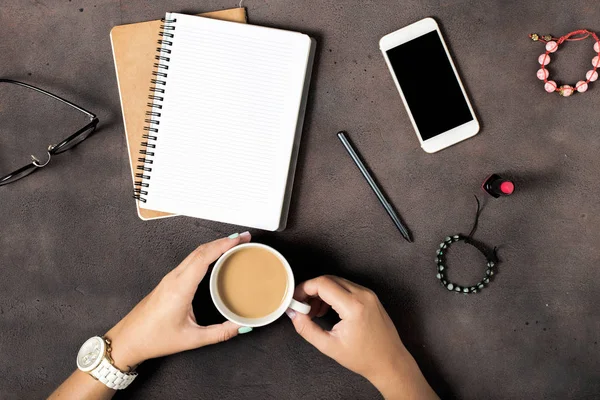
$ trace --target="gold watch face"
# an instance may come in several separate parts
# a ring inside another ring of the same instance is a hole
[[[79,369],[85,372],[91,371],[99,365],[104,355],[105,345],[104,340],[100,337],[96,336],[89,339],[83,344],[78,353],[77,358],[77,365]]]

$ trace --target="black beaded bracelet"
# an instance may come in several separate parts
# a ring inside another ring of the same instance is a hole
[[[445,238],[437,252],[436,258],[437,276],[443,286],[449,290],[466,294],[475,293],[484,288],[490,282],[490,278],[495,274],[493,268],[497,263],[491,258],[490,258],[482,251],[487,261],[487,268],[484,276],[482,280],[472,286],[460,286],[449,281],[446,277],[446,272],[447,266],[445,256],[446,251],[452,243],[460,241],[465,241],[465,243],[473,245],[476,248],[481,251],[469,238],[457,234],[453,236],[449,236]]]
[[[473,240],[472,236],[476,230],[480,211],[480,203],[476,196],[477,204],[477,210],[474,224],[469,236],[465,236],[458,234],[451,236],[447,236],[441,244],[436,252],[436,262],[437,278],[444,287],[450,291],[466,294],[476,293],[484,288],[490,281],[494,273],[494,267],[498,264],[498,259],[496,253],[496,248],[490,251],[482,244]],[[463,241],[467,244],[474,246],[477,249],[485,256],[487,263],[485,274],[482,280],[471,286],[461,286],[449,281],[446,276],[447,268],[446,257],[446,253],[452,243],[459,241]]]

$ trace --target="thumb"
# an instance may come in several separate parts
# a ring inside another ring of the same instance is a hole
[[[302,314],[290,309],[285,312],[290,318],[298,334],[320,351],[326,355],[330,344],[333,339],[329,333],[321,328],[314,322],[311,319],[308,315]]]
[[[229,321],[227,321],[221,324],[210,325],[205,327],[198,326],[194,341],[194,347],[197,348],[226,341],[238,335],[239,326]]]

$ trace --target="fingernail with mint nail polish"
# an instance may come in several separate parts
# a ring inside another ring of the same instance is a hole
[[[293,320],[296,316],[296,312],[295,311],[291,309],[287,309],[285,312],[289,318]]]
[[[254,329],[250,327],[241,327],[238,329],[238,333],[241,334],[243,334],[251,332]]]
[[[238,233],[233,233],[235,234],[231,234],[231,235],[227,237],[230,239],[235,239],[239,237],[241,235]]]

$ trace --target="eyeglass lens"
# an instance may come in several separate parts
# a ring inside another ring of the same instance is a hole
[[[16,181],[23,178],[32,173],[38,168],[32,163],[16,171],[10,175],[0,178],[0,186],[15,182]]]
[[[53,154],[59,154],[75,147],[85,140],[90,134],[94,132],[96,125],[90,125],[83,128],[79,131],[61,143],[58,144],[54,149]]]

